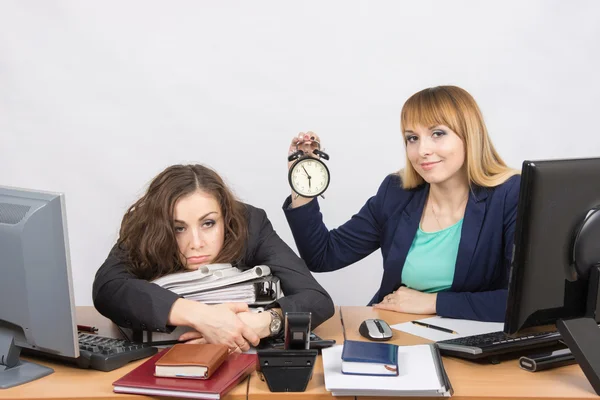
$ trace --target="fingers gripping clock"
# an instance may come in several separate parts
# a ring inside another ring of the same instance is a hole
[[[320,144],[313,140],[312,142],[317,144],[318,148],[313,150],[314,156],[307,154],[302,150],[298,149],[299,142],[296,146],[296,151],[288,157],[288,161],[292,161],[296,160],[289,169],[288,180],[292,190],[300,196],[310,198],[320,196],[324,198],[323,194],[329,185],[330,179],[330,174],[328,169],[323,160],[329,160],[329,155],[320,150]]]

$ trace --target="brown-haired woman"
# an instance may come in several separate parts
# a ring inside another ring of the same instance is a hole
[[[399,172],[386,177],[375,196],[371,197],[359,212],[339,228],[329,231],[324,225],[317,201],[294,195],[285,201],[284,210],[300,253],[311,271],[322,272],[337,270],[358,261],[380,248],[383,256],[383,276],[380,287],[369,304],[382,309],[419,314],[436,314],[447,317],[503,322],[506,305],[508,277],[513,245],[520,179],[518,172],[507,166],[492,145],[479,108],[471,95],[457,86],[439,86],[426,89],[412,95],[404,104],[401,114],[401,129],[405,146],[406,166]],[[291,152],[299,145],[310,152],[319,138],[309,131],[293,138]]]
[[[333,304],[328,294],[314,279],[304,263],[276,234],[264,211],[237,200],[217,173],[203,165],[175,165],[167,168],[153,179],[143,197],[130,207],[123,218],[118,241],[97,273],[93,285],[93,301],[98,311],[119,325],[129,328],[163,332],[170,331],[174,325],[193,328],[180,339],[200,338],[206,342],[227,344],[232,350],[247,351],[250,344],[257,345],[260,338],[279,334],[274,328],[284,312],[305,311],[312,313],[312,327],[317,326],[334,314]],[[229,263],[243,270],[258,265],[269,265],[273,275],[278,277],[285,296],[268,306],[269,312],[251,313],[245,303],[210,305],[181,298],[176,294],[149,281],[171,273],[197,269],[201,266],[214,263]]]

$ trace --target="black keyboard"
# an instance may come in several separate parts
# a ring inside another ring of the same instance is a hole
[[[80,356],[76,361],[79,368],[89,368],[102,371],[110,371],[121,367],[130,362],[151,356],[157,352],[157,348],[144,344],[133,343],[126,340],[106,337],[93,334],[79,333],[79,346]]]
[[[491,356],[525,351],[535,348],[555,345],[559,343],[561,337],[559,332],[537,332],[517,337],[511,337],[501,331],[484,334],[440,341],[436,342],[442,354],[463,358],[472,359],[477,359]]]
[[[63,356],[26,348],[22,349],[23,353],[37,357],[47,358],[52,360],[56,360],[60,362],[74,365],[80,368],[104,371],[110,371],[121,367],[130,362],[151,356],[157,353],[157,348],[144,344],[135,343],[125,340],[100,336],[95,334],[79,333],[78,340],[80,357],[76,358]]]

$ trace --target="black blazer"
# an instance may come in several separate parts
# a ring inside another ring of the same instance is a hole
[[[258,265],[268,265],[273,275],[279,277],[284,297],[269,305],[268,308],[279,307],[285,312],[312,312],[311,326],[315,328],[334,314],[334,307],[330,296],[311,274],[306,265],[275,232],[264,210],[245,204],[248,211],[248,239],[244,258],[241,263],[236,264],[237,268],[248,269]],[[172,305],[180,297],[167,289],[162,288],[148,281],[138,278],[127,270],[123,255],[125,251],[114,245],[106,260],[97,272],[93,285],[93,299],[96,309],[103,315],[119,325],[124,327],[162,332],[172,331],[172,327],[167,325],[168,318]]]

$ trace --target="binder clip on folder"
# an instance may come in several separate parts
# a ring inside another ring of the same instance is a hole
[[[270,349],[258,350],[259,365],[258,370],[267,384],[271,392],[304,392],[311,378],[318,350],[310,348],[311,313],[306,312],[285,313],[285,344],[284,349]]]

